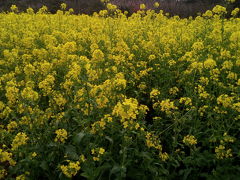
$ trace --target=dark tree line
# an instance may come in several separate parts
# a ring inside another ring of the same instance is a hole
[[[140,3],[145,3],[151,8],[153,7],[150,5],[157,1],[160,2],[160,8],[166,12],[170,13],[170,15],[178,15],[181,17],[195,16],[199,13],[203,13],[207,10],[212,9],[216,4],[225,5],[227,3],[223,0],[111,0],[111,2],[116,3],[120,9],[124,10],[128,10],[130,14],[136,11]],[[91,14],[102,9],[104,9],[104,5],[98,0],[0,0],[0,11],[9,11],[12,4],[18,5],[20,11],[25,11],[28,7],[32,7],[36,11],[45,4],[51,13],[55,13],[60,7],[60,3],[66,3],[68,6],[68,8],[73,8],[76,14],[81,13]],[[227,6],[229,11],[230,11],[236,7],[240,7],[240,0],[236,0],[233,4]],[[136,5],[132,4],[136,3]]]
[[[96,11],[98,11],[104,8],[104,5],[99,1],[101,0],[0,0],[0,11],[9,11],[12,4],[13,4],[17,5],[20,11],[23,11],[30,7],[34,9],[36,11],[44,5],[48,7],[48,9],[51,13],[55,13],[56,11],[60,9],[61,2],[62,3],[66,3],[68,6],[68,8],[73,8],[75,11],[75,13],[82,13],[91,14]]]

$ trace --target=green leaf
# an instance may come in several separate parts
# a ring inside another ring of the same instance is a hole
[[[114,174],[122,173],[121,174],[121,176],[124,176],[126,173],[126,167],[125,166],[121,166],[117,164],[115,165],[114,165],[110,172],[109,177],[110,177]]]
[[[106,138],[112,145],[113,143],[113,139],[108,136],[105,136],[105,140]]]
[[[79,156],[76,151],[76,147],[72,145],[68,145],[67,147],[66,145],[65,153],[68,157],[74,160],[78,160],[79,158]]]
[[[80,144],[82,140],[85,135],[85,133],[81,132],[77,134],[73,137],[73,142],[76,144]]]
[[[151,157],[148,155],[151,155],[147,152],[141,152],[139,155],[144,158],[147,158],[145,159],[151,160]]]
[[[40,165],[40,167],[44,170],[48,171],[49,167],[46,161],[42,161]]]
[[[87,172],[84,172],[80,174],[81,176],[86,178],[89,179],[90,179],[90,177]]]
[[[187,180],[192,170],[192,168],[188,168],[190,169],[186,169],[184,175],[183,180]]]
[[[115,174],[121,171],[121,167],[118,165],[114,165],[110,172],[110,176],[113,174]]]

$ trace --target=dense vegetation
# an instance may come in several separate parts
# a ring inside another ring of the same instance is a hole
[[[226,8],[218,6],[195,18],[181,19],[177,16],[168,17],[161,11],[157,13],[152,10],[147,10],[144,4],[140,4],[140,11],[128,17],[112,4],[106,4],[108,8],[92,15],[73,15],[73,9],[66,10],[66,4],[62,4],[56,14],[50,14],[45,6],[35,12],[30,7],[26,13],[19,13],[16,6],[11,6],[11,13],[0,13],[0,179],[93,179],[197,179],[201,178],[214,179],[237,179],[240,175],[240,141],[240,72],[240,20],[237,16],[239,12],[237,8],[231,12],[231,18],[226,19]],[[158,2],[153,5],[158,8]]]

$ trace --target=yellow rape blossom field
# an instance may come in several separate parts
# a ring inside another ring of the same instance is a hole
[[[237,16],[239,12],[238,8],[232,11],[230,19],[225,18],[226,8],[219,5],[198,17],[181,19],[177,16],[169,17],[161,11],[147,10],[141,5],[141,10],[129,16],[117,9],[115,5],[107,4],[107,9],[90,15],[74,15],[72,9],[67,10],[64,4],[56,14],[49,14],[46,7],[42,7],[37,13],[30,8],[24,13],[19,13],[17,6],[12,6],[10,13],[0,13],[0,179],[18,180],[29,179],[117,179],[146,179],[235,179],[240,176],[240,60],[240,20]]]

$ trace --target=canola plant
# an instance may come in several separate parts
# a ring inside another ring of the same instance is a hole
[[[240,141],[239,143],[240,114],[240,18],[238,18],[239,8],[233,9],[231,18],[224,18],[227,12],[225,7],[217,6],[198,17],[181,19],[177,16],[169,17],[161,11],[146,10],[144,5],[140,6],[141,10],[128,17],[114,5],[107,3],[107,9],[91,15],[73,15],[73,9],[66,10],[66,5],[62,4],[61,9],[55,14],[48,13],[46,6],[35,12],[30,7],[26,13],[19,13],[17,7],[13,5],[10,12],[0,14],[0,179],[69,179],[73,178],[100,179],[137,179],[216,178],[239,178]]]

